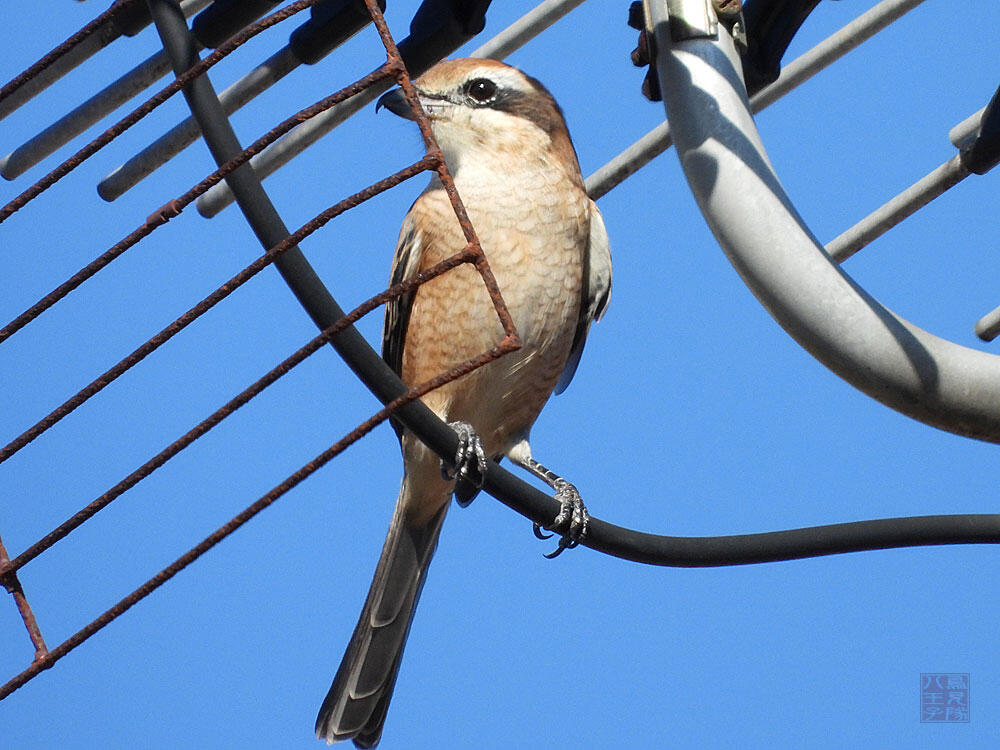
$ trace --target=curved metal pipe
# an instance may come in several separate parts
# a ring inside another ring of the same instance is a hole
[[[721,26],[716,35],[672,40],[666,0],[646,0],[657,48],[656,66],[678,155],[690,186],[713,233],[746,284],[781,326],[804,348],[842,378],[870,396],[912,418],[961,435],[1000,443],[1000,358],[936,337],[889,311],[834,264],[797,213],[774,172],[753,121],[732,39]]]

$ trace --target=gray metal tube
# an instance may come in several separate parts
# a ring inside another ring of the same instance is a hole
[[[107,22],[86,39],[78,44],[40,73],[24,83],[0,103],[0,119],[5,118],[116,39],[121,35],[111,22]]]
[[[584,0],[546,0],[533,9],[471,53],[470,57],[488,58],[502,60],[581,4]]]
[[[374,101],[392,86],[391,81],[381,81],[358,94],[301,124],[250,160],[256,174],[262,179],[275,171],[353,114]],[[225,183],[219,183],[209,190],[196,201],[197,211],[206,218],[211,218],[233,202],[233,194]]]
[[[105,47],[120,37],[121,34],[110,21],[105,23],[92,35],[74,47],[50,66],[20,87],[0,103],[0,119],[4,118]],[[184,0],[181,4],[182,11],[187,18],[210,4],[211,0]]]
[[[849,52],[925,1],[923,0],[885,0],[865,12],[781,70],[779,78],[752,98],[752,111],[758,112]]]
[[[0,161],[0,175],[9,180],[15,179],[43,159],[48,156],[92,125],[164,76],[170,69],[170,62],[161,50],[156,53],[111,84],[17,148]]]
[[[971,174],[962,164],[960,156],[956,155],[830,242],[825,248],[835,262],[841,263]]]
[[[741,76],[738,57],[728,34],[721,31],[717,38],[694,38],[675,43],[671,38],[664,0],[647,0],[657,46],[657,70],[680,161],[693,193],[713,233],[743,280],[778,322],[801,345],[834,372],[870,396],[912,418],[963,435],[1000,443],[1000,357],[963,347],[930,334],[889,311],[850,278],[829,257],[799,217],[772,168],[753,121]]]
[[[254,170],[262,179],[274,172],[356,112],[373,101],[390,87],[391,83],[384,83],[365,90],[361,93],[300,125],[251,160]],[[517,49],[582,2],[582,0],[547,0],[476,50],[474,55],[498,59],[501,52],[505,55]],[[207,218],[213,217],[233,201],[232,193],[223,182],[208,190],[196,203],[197,211]]]
[[[670,132],[669,123],[665,122],[653,129],[596,171],[586,179],[586,188],[590,197],[596,201],[669,148],[672,143]]]
[[[200,130],[194,117],[188,117],[112,172],[98,184],[98,193],[105,201],[113,201],[191,144],[200,136]],[[227,115],[231,114],[246,104],[297,67],[300,62],[290,47],[286,46],[259,65],[249,73],[221,92],[219,98]]]
[[[974,326],[974,331],[979,338],[985,341],[993,341],[1000,333],[1000,306],[999,306],[978,321]]]

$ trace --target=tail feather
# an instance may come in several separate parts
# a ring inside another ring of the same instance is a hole
[[[356,745],[363,748],[374,747],[379,741],[413,616],[448,505],[444,506],[426,521],[416,524],[407,515],[407,484],[405,480],[366,602],[331,687],[320,709],[316,724],[316,737],[331,742],[353,738]]]

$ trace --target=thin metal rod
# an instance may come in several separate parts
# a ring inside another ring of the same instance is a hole
[[[581,4],[584,0],[546,0],[533,9],[472,52],[469,56],[502,60],[542,32]]]
[[[5,86],[0,94],[0,119],[4,118],[23,105],[122,35],[111,19],[124,6],[131,5],[139,0],[129,0],[112,6],[69,39]],[[210,4],[211,0],[183,0],[182,7],[185,16],[191,16]]]
[[[885,0],[859,16],[784,68],[776,81],[751,98],[751,110],[756,113],[810,78],[819,71],[827,67],[921,4],[925,0]]]
[[[4,118],[95,54],[120,36],[121,32],[112,24],[112,17],[120,8],[113,5],[91,21],[76,33],[6,84],[0,90],[0,119]],[[139,0],[126,0],[127,4],[133,4]]]
[[[975,323],[974,327],[974,331],[981,340],[989,342],[994,340],[1000,333],[1000,306],[999,306]]]
[[[0,160],[0,175],[8,180],[14,180],[33,166],[142,91],[152,85],[170,70],[169,62],[163,52],[159,51],[135,67],[121,78],[101,91]]]
[[[34,614],[28,602],[16,573],[16,569],[8,568],[10,561],[6,548],[0,539],[0,571],[0,584],[12,595],[35,651],[35,662],[47,655],[48,650]]]
[[[971,174],[963,165],[960,156],[956,155],[834,239],[826,245],[826,250],[834,261],[841,263],[967,177]]]
[[[266,147],[301,121],[325,110],[392,75],[393,71],[387,66],[382,66],[361,79],[293,115],[264,135],[190,189],[152,213],[144,223],[9,323],[0,329],[0,343],[6,340],[156,229],[183,211],[186,206]],[[5,459],[12,445],[0,451],[0,463]],[[176,81],[189,80],[193,67]],[[372,186],[369,190],[394,179],[395,175]],[[346,200],[362,201],[363,192]],[[295,5],[289,5],[279,12],[289,12]],[[27,433],[18,439],[26,439]]]
[[[360,110],[373,102],[393,85],[391,81],[384,81],[333,108],[321,115],[301,124],[251,161],[256,173],[263,178],[277,170],[326,134]],[[227,185],[221,184],[210,190],[196,202],[196,208],[201,215],[210,219],[233,202],[233,194]]]
[[[325,287],[296,245],[284,253],[276,264],[284,279],[318,327],[325,329],[344,316],[343,310]],[[354,327],[350,326],[339,333],[331,343],[353,370],[362,375],[364,382],[384,404],[406,393],[406,387]],[[250,225],[265,247],[276,245],[288,236],[288,231],[262,188],[251,163],[247,163],[227,178]],[[192,109],[202,128],[205,139],[217,160],[222,164],[242,151],[207,78],[200,77],[185,90]],[[190,61],[192,50],[189,32],[185,23],[170,7],[171,0],[147,0],[151,5],[159,32],[176,69],[183,69]],[[421,430],[421,438],[428,438],[431,445],[442,454],[453,454],[457,447],[457,435],[422,404],[416,401],[400,411],[400,417],[416,412],[426,421]]]
[[[946,544],[1000,541],[1000,516],[946,516],[864,522],[765,534],[717,538],[673,538],[639,533],[594,520],[589,545],[636,561],[692,566],[747,563],[812,555],[917,544]],[[172,577],[317,469],[389,416],[395,408],[420,395],[419,388],[401,394],[377,414],[260,499],[83,629],[0,688],[0,699],[9,694],[88,638]],[[487,490],[495,494],[511,479],[516,487],[524,483],[495,466],[487,475]],[[167,47],[170,28],[177,29],[176,18],[170,18],[168,0],[148,0],[155,13],[158,7],[164,11],[163,20],[157,19]],[[556,503],[532,488],[527,488],[528,507],[536,501],[542,502],[540,524],[552,518]],[[524,510],[519,504],[511,506],[532,517],[535,509]],[[702,557],[706,550],[715,557],[707,563]],[[436,385],[432,380],[424,384],[425,392]],[[211,144],[213,137],[206,131],[206,137]],[[181,57],[175,53],[175,66]],[[469,369],[478,365],[470,360]],[[407,410],[419,414],[420,408]]]
[[[262,180],[281,167],[387,90],[390,84],[368,90],[363,94],[301,125],[250,162]],[[482,56],[495,56],[501,44],[510,51],[519,48],[549,25],[545,21],[552,17],[550,23],[579,4],[583,0],[547,0],[479,48],[477,52],[486,52]],[[233,197],[228,185],[217,185],[196,202],[198,213],[210,219],[233,202]],[[523,27],[513,32],[509,31],[523,22]]]
[[[782,68],[779,78],[750,98],[751,112],[758,113],[878,33],[925,0],[884,0],[876,6],[864,13]],[[589,195],[595,200],[604,195],[662,153],[673,144],[668,123],[662,123],[587,178],[586,183]]]
[[[276,257],[314,232],[345,211],[423,171],[437,168],[438,160],[432,157],[426,157],[414,164],[373,184],[367,188],[338,202],[315,217],[231,278],[121,360],[81,389],[73,396],[0,449],[1,464],[98,393],[236,290],[273,262]],[[222,167],[193,189],[168,204],[169,211],[154,212],[155,221],[149,221],[141,227],[138,233],[142,238],[142,230],[167,216],[178,214],[186,204],[192,201],[200,186],[211,184],[208,180],[233,168],[234,160]],[[135,237],[138,232],[133,232],[129,237]]]
[[[669,122],[664,122],[657,126],[586,178],[585,185],[589,196],[595,201],[609,192],[665,151],[672,145]]]
[[[105,201],[113,201],[193,143],[201,135],[198,125],[193,117],[188,117],[104,178],[98,185],[98,193]],[[227,115],[235,112],[300,65],[300,61],[289,46],[285,46],[242,78],[221,92],[219,98]]]
[[[191,80],[201,75],[237,48],[266,29],[315,4],[321,0],[296,0],[288,5],[246,28],[231,37],[203,59],[135,109],[13,200],[0,209],[0,222],[4,221],[122,133],[163,103]]]

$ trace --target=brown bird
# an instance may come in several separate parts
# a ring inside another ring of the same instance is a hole
[[[458,432],[461,443],[454,476],[447,473],[436,455],[407,430],[399,428],[405,475],[384,546],[362,613],[316,723],[316,736],[331,742],[352,738],[358,747],[374,747],[380,739],[411,621],[451,496],[466,504],[475,494],[488,457],[506,457],[553,486],[562,505],[556,527],[564,531],[559,550],[576,543],[586,531],[587,514],[574,487],[532,459],[528,440],[530,429],[552,391],[564,389],[576,369],[591,322],[600,318],[609,301],[611,274],[609,243],[601,214],[586,193],[577,158],[559,106],[540,82],[505,64],[482,58],[440,62],[415,82],[418,95],[522,341],[522,347],[426,395],[422,401]],[[383,357],[408,385],[416,385],[498,344],[504,334],[482,279],[474,268],[465,263],[387,305],[383,335]],[[393,262],[391,281],[397,283],[462,250],[467,242],[436,174],[404,219]],[[398,89],[378,102],[410,120],[414,117]]]

